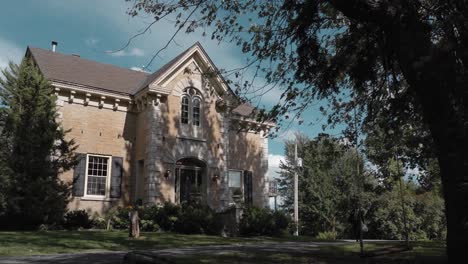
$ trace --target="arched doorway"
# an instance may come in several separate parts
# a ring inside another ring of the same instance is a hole
[[[204,200],[206,195],[206,182],[205,178],[206,172],[206,164],[202,161],[198,159],[194,158],[184,158],[177,161],[176,165],[175,182],[175,199],[176,203],[188,202],[195,200]]]

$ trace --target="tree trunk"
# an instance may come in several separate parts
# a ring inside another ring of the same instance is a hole
[[[139,220],[138,210],[135,209],[129,213],[130,215],[130,237],[135,238],[139,238],[140,229],[139,228]]]
[[[468,96],[468,80],[465,65],[460,65],[460,54],[455,56],[453,47],[459,45],[448,37],[443,39],[436,44],[432,38],[431,26],[420,15],[411,1],[340,0],[328,0],[332,5],[347,17],[365,23],[369,23],[379,26],[385,34],[389,45],[393,48],[402,72],[410,87],[408,95],[416,97],[422,108],[423,116],[431,132],[440,168],[446,209],[445,213],[447,220],[447,251],[450,261],[456,262],[458,258],[464,259],[468,240],[468,149],[466,140],[467,118],[465,107]]]
[[[459,256],[464,256],[468,242],[468,172],[467,168],[468,160],[466,138],[466,125],[464,109],[466,94],[465,90],[468,85],[467,81],[461,81],[466,77],[460,74],[456,60],[449,50],[444,50],[443,45],[436,47],[432,45],[422,27],[415,26],[412,30],[398,33],[401,50],[399,56],[400,65],[403,73],[412,90],[421,106],[424,119],[430,129],[434,144],[434,148],[439,162],[445,202],[445,213],[447,220],[447,253],[451,261],[457,260]]]
[[[460,116],[457,110],[457,105],[452,105],[450,100],[451,94],[438,99],[446,104],[440,108],[433,105],[425,104],[425,116],[428,122],[434,141],[437,153],[440,169],[444,194],[448,233],[447,236],[447,250],[450,260],[454,260],[464,256],[468,242],[468,172],[467,168],[468,160],[466,138],[466,127],[464,118]]]

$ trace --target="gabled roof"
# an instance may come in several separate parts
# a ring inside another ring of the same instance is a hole
[[[27,47],[43,74],[49,79],[53,81],[60,81],[70,83],[83,85],[104,90],[127,94],[132,94],[133,90],[146,80],[148,73],[128,69],[114,66],[109,64],[105,64],[89,60],[73,55],[68,55],[39,48]]]
[[[85,59],[75,55],[69,55],[38,48],[28,47],[28,51],[31,55],[39,67],[42,73],[50,80],[87,86],[98,89],[130,95],[134,95],[138,92],[165,75],[168,71],[179,63],[185,56],[199,51],[199,53],[216,72],[216,67],[199,42],[196,43],[174,58],[152,74],[144,72],[132,70]],[[243,103],[236,107],[233,112],[241,116],[249,116],[253,113],[254,107],[247,103]],[[226,83],[220,74],[221,82]]]
[[[134,94],[135,93],[148,86],[149,85],[161,76],[175,64],[183,57],[194,47],[200,44],[198,42],[193,45],[164,65],[159,69],[153,73],[148,76],[147,77],[144,82],[143,82],[134,90]]]

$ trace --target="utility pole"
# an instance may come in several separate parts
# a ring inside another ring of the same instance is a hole
[[[298,175],[297,171],[299,166],[298,167],[297,147],[297,141],[296,139],[295,146],[294,165],[294,215],[295,229],[294,236],[298,236],[299,234],[298,221],[299,221],[298,214]]]
[[[403,189],[402,178],[400,174],[400,163],[398,157],[398,153],[395,153],[395,157],[397,164],[397,175],[399,179],[400,195],[400,196],[402,211],[403,218],[405,231],[405,239],[406,247],[410,248],[409,247],[409,232],[407,223],[407,219],[405,207],[404,196]]]
[[[359,191],[358,200],[358,211],[359,231],[360,253],[361,256],[365,255],[364,254],[363,233],[363,221],[364,215],[363,217],[362,202],[362,192],[364,191],[363,184],[363,179],[360,174],[359,159],[358,144],[359,146],[359,137],[357,123],[356,105],[354,105],[354,120],[355,132],[356,140],[355,144],[356,144],[355,148],[356,156],[356,179],[358,182],[358,193]]]

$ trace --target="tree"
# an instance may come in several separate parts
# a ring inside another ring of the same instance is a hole
[[[355,150],[344,145],[328,135],[322,134],[312,140],[301,134],[296,134],[296,139],[285,141],[286,162],[280,164],[281,174],[279,185],[279,191],[285,199],[283,205],[287,210],[292,211],[293,200],[292,191],[292,176],[294,172],[294,144],[298,144],[298,155],[303,158],[303,168],[299,174],[299,201],[301,233],[314,236],[321,232],[334,232],[339,236],[348,238],[356,235],[356,221],[354,217],[360,202],[364,209],[368,208],[372,199],[373,182],[369,174],[365,173],[363,178],[356,179],[356,165],[359,164],[360,170],[364,172],[363,159],[361,155],[357,161]]]
[[[66,209],[69,196],[69,186],[58,178],[59,173],[68,170],[76,163],[73,152],[76,147],[73,140],[68,141],[64,138],[66,133],[57,121],[56,98],[53,94],[53,87],[30,58],[25,57],[20,65],[10,64],[9,70],[2,70],[4,78],[0,79],[1,118],[2,130],[0,135],[1,167],[1,178],[7,179],[9,183],[2,191],[6,197],[4,214],[0,219],[3,227],[12,228],[34,228],[41,224],[52,224],[60,222]]]
[[[192,32],[201,28],[206,35],[206,29],[212,29],[211,37],[220,41],[225,40],[232,41],[242,48],[243,52],[252,56],[253,60],[247,65],[274,87],[283,87],[282,101],[268,113],[262,113],[261,118],[275,118],[281,125],[281,119],[290,117],[287,113],[295,111],[295,117],[316,99],[329,99],[331,112],[329,120],[332,123],[348,118],[349,109],[356,107],[365,114],[365,123],[371,123],[378,112],[385,112],[382,116],[390,128],[402,117],[419,116],[430,132],[433,149],[440,167],[448,225],[447,248],[450,258],[464,255],[464,245],[468,244],[468,207],[467,170],[465,109],[466,99],[468,53],[466,45],[468,41],[468,2],[464,0],[457,1],[427,0],[301,0],[290,1],[184,0],[165,2],[154,0],[132,0],[133,4],[128,13],[133,16],[143,13],[149,14],[157,21],[173,14],[177,31]],[[248,82],[237,86],[240,90],[257,88]]]
[[[328,137],[324,135],[312,141],[303,135],[296,135],[296,139],[285,142],[286,157],[287,163],[280,164],[282,179],[280,182],[280,191],[288,190],[292,190],[291,180],[295,170],[294,161],[294,144],[299,143],[298,155],[303,158],[303,169],[299,176],[299,206],[301,227],[301,233],[311,235],[316,235],[320,232],[329,231],[336,231],[336,211],[338,191],[334,183],[334,178],[330,173],[332,164],[336,161],[335,144]],[[293,202],[293,196],[285,196],[285,206],[291,209]]]

